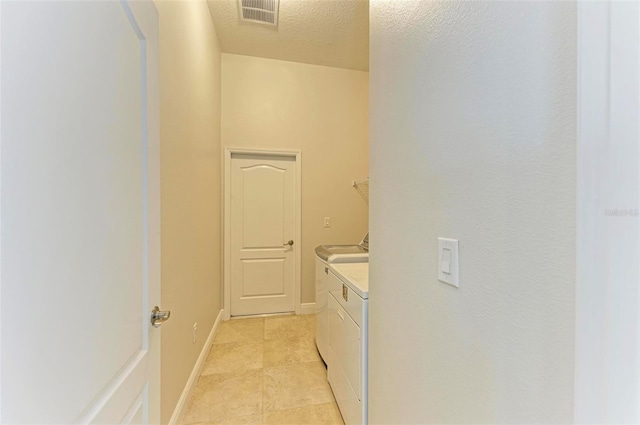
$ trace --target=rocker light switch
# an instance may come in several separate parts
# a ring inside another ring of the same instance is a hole
[[[444,273],[451,274],[451,250],[447,248],[443,249],[442,270]]]
[[[438,280],[444,283],[457,287],[459,287],[458,246],[458,240],[443,238],[438,238]]]

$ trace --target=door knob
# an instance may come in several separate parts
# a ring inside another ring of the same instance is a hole
[[[165,311],[160,311],[159,307],[155,306],[152,311],[151,313],[151,317],[150,321],[153,326],[157,328],[161,326],[163,322],[167,321],[170,317],[171,313],[169,310]]]
[[[294,245],[294,241],[293,240],[289,240],[287,243],[283,244],[283,246],[288,246],[286,245],[290,246]]]

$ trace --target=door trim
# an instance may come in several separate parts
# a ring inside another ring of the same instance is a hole
[[[230,217],[231,165],[232,154],[253,154],[265,156],[282,157],[282,156],[294,158],[296,163],[295,186],[295,212],[296,216],[295,235],[296,244],[301,247],[301,180],[302,155],[300,150],[271,149],[267,148],[246,148],[224,147],[224,156],[223,183],[224,187],[223,216],[223,254],[224,258],[223,269],[223,300],[224,320],[230,320],[231,302],[230,291],[231,283],[230,278],[231,258]],[[301,248],[295,252],[294,308],[296,314],[300,314],[301,308]]]
[[[577,131],[576,230],[576,269],[574,355],[574,423],[636,423],[640,415],[639,380],[640,360],[638,353],[640,334],[637,322],[637,299],[638,269],[637,227],[633,228],[638,210],[627,210],[630,216],[616,216],[616,208],[637,208],[639,181],[631,177],[621,185],[614,170],[622,169],[629,177],[637,167],[639,146],[637,117],[640,113],[638,87],[632,88],[632,83],[637,83],[637,76],[633,67],[640,55],[637,40],[640,23],[640,8],[629,10],[635,2],[577,2]],[[620,199],[625,199],[629,206],[621,206]],[[621,155],[629,159],[621,163]]]

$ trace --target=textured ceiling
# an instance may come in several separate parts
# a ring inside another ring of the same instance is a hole
[[[280,0],[279,18],[277,27],[239,21],[238,0],[207,0],[216,30],[222,52],[343,68],[368,71],[368,33],[369,7],[368,0]]]

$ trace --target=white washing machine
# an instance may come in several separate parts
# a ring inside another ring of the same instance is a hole
[[[327,365],[330,363],[328,345],[328,315],[327,311],[328,299],[329,264],[338,263],[367,263],[369,258],[368,249],[368,232],[359,245],[321,245],[315,248],[316,256],[315,275],[316,297],[316,343],[318,350],[324,361]]]
[[[346,425],[365,425],[369,422],[367,416],[368,394],[368,301],[369,263],[352,263],[350,264],[331,264],[329,268],[328,293],[328,318],[329,350],[331,362],[328,366],[328,380]]]

